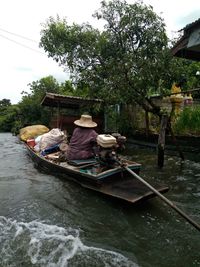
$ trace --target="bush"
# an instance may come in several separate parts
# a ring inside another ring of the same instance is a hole
[[[189,107],[186,107],[177,119],[173,127],[176,134],[183,135],[200,135],[200,106],[193,106]]]

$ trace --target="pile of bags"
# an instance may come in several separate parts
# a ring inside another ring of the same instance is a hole
[[[62,150],[62,151],[67,150],[68,147],[67,142],[67,135],[62,131],[58,128],[54,128],[50,131],[46,126],[42,125],[32,125],[21,129],[19,135],[21,140],[24,141],[30,146],[37,152],[40,152],[43,156]]]
[[[28,126],[21,129],[20,128],[19,136],[21,140],[26,142],[29,139],[33,139],[38,136],[43,134],[49,132],[49,128],[45,127],[47,126],[41,125],[31,125],[33,126]]]

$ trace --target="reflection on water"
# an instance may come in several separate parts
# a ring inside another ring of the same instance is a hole
[[[132,206],[106,198],[66,180],[62,180],[56,177],[42,173],[35,169],[32,162],[27,155],[24,146],[16,138],[9,134],[0,134],[0,145],[1,149],[0,158],[0,267],[14,266],[51,266],[55,267],[66,266],[107,266],[174,267],[181,267],[200,266],[200,255],[199,251],[200,243],[199,232],[190,225],[181,217],[159,199],[155,198],[141,204]],[[161,170],[156,168],[156,158],[155,151],[133,147],[127,152],[130,158],[142,163],[143,167],[140,175],[150,183],[155,180],[165,183],[170,186],[170,191],[165,195],[190,216],[200,223],[200,163],[187,160],[182,164],[178,158],[167,156],[165,160],[165,167]]]

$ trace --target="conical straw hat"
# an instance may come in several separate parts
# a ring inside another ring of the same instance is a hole
[[[81,127],[92,128],[97,126],[97,122],[96,124],[92,119],[92,116],[88,115],[81,115],[81,118],[78,120],[74,121],[74,124]]]

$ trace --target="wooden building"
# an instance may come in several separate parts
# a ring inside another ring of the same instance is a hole
[[[171,51],[172,51],[173,56],[178,57],[189,59],[193,60],[200,61],[200,17],[199,19],[190,24],[186,25],[182,30],[179,31],[183,31],[183,35],[182,36],[177,42],[174,46]]]
[[[103,132],[104,126],[104,111],[95,112],[96,109],[102,110],[101,108],[103,101],[99,99],[88,99],[80,97],[63,95],[50,93],[46,93],[44,97],[41,102],[41,105],[50,107],[52,115],[50,125],[51,128],[59,128],[66,131],[70,134],[72,134],[74,127],[75,129],[74,121],[80,118],[81,114],[86,113],[92,115],[93,119],[98,125],[96,129],[97,132]]]

